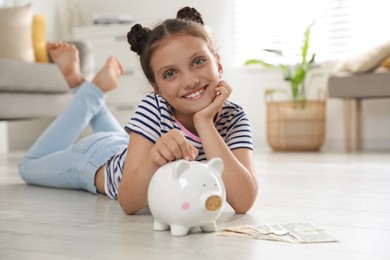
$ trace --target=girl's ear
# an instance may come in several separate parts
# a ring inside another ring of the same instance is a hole
[[[221,77],[223,73],[223,67],[221,61],[220,56],[217,52],[215,55],[218,69],[219,75]]]
[[[159,93],[158,87],[157,87],[156,83],[152,83],[151,85],[152,85],[154,92]]]

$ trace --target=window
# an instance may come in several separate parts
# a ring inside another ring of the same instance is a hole
[[[267,0],[233,0],[233,54],[236,65],[242,65],[247,59],[258,58],[271,61],[276,57],[270,53],[264,52],[263,49],[274,49],[281,50],[286,58],[283,62],[293,63],[298,61],[303,38],[303,34],[308,25],[315,19],[315,23],[311,31],[310,52],[317,54],[316,61],[323,61],[344,58],[365,50],[389,39],[386,19],[388,10],[385,5],[387,0],[314,0]]]

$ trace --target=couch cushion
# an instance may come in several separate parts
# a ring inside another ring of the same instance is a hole
[[[329,93],[329,97],[346,98],[386,98],[390,97],[390,72],[380,72],[376,73],[356,74],[346,74],[334,75],[329,78],[328,87]]]
[[[73,95],[69,92],[64,94],[38,94],[14,93],[10,93],[2,92],[0,96],[0,120],[21,119],[32,118],[51,117],[55,117],[61,113],[65,108],[71,99]]]
[[[69,92],[69,88],[62,74],[56,64],[44,63],[32,63],[9,59],[4,59],[0,58],[0,91],[15,92],[26,92],[59,93]]]
[[[38,15],[34,15],[33,20],[33,31],[32,29],[33,37],[33,45],[35,57],[35,61],[38,62],[43,62],[48,63],[49,61],[47,49],[46,32],[46,15],[44,14],[40,14]]]
[[[32,4],[21,6],[0,8],[0,30],[1,34],[0,41],[0,57],[20,60],[29,62],[33,62],[35,60],[33,47],[32,40],[32,19],[33,15]]]
[[[389,69],[390,69],[390,54],[388,57],[384,59],[381,63],[381,67],[383,67]]]
[[[378,67],[383,59],[390,55],[390,41],[386,41],[370,49],[365,51],[360,54],[350,58],[342,61],[336,66],[335,71],[338,72],[364,73],[371,71]]]

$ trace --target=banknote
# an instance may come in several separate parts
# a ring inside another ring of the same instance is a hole
[[[312,223],[292,223],[288,224],[282,224],[281,226],[289,231],[294,237],[298,239],[300,243],[307,243],[330,242],[336,242],[338,241],[336,237],[323,229]]]
[[[249,225],[238,225],[227,227],[218,232],[218,235],[222,236],[242,238],[253,239],[257,239],[277,241],[293,243],[309,243],[330,242],[334,242],[338,241],[337,238],[323,229],[312,223],[288,223],[286,224],[266,224],[253,226]]]

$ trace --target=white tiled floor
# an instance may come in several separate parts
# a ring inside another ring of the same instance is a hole
[[[197,232],[181,238],[171,237],[170,232],[156,232],[152,230],[153,219],[147,209],[134,216],[127,216],[121,210],[117,202],[102,196],[97,196],[84,192],[43,188],[25,185],[18,176],[16,166],[21,154],[12,154],[0,155],[0,259],[256,259],[383,259],[390,260],[390,248],[387,243],[390,239],[390,153],[377,154],[367,153],[360,154],[314,153],[275,153],[264,151],[255,154],[260,187],[260,193],[255,205],[247,215],[235,215],[228,206],[217,221],[218,229],[237,224],[257,225],[271,223],[314,222],[340,239],[338,243],[297,244],[221,237],[213,233],[203,233]]]

